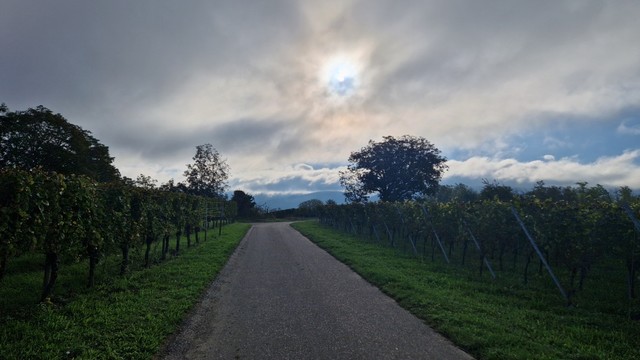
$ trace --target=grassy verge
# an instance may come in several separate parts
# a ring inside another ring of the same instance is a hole
[[[233,224],[224,227],[222,236],[214,238],[210,235],[208,240],[187,249],[185,242],[180,255],[150,268],[133,271],[129,275],[108,277],[109,272],[117,272],[117,259],[105,259],[101,276],[112,280],[104,281],[94,289],[84,289],[84,278],[86,264],[66,264],[61,270],[61,278],[56,290],[57,295],[52,304],[36,304],[42,274],[31,267],[38,262],[33,259],[23,259],[12,264],[12,270],[0,286],[0,359],[148,359],[153,357],[166,337],[174,331],[186,313],[197,301],[204,290],[223,266],[250,226],[246,224]]]
[[[397,250],[366,242],[359,238],[324,227],[317,222],[309,221],[292,224],[295,228],[397,301],[401,305],[461,347],[479,359],[640,359],[640,323],[619,315],[596,311],[592,308],[567,308],[556,293],[525,286],[519,281],[507,277],[492,281],[460,268],[445,265],[435,262],[423,262],[419,259],[401,254]]]

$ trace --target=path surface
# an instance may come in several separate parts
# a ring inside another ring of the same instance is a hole
[[[256,224],[249,232],[217,279],[208,290],[203,300],[164,351],[164,359],[472,359],[468,355],[455,347],[354,272],[284,223]]]

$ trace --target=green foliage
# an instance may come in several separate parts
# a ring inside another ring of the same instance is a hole
[[[25,251],[29,249],[34,240],[35,236],[33,229],[30,229],[29,224],[34,222],[29,216],[32,209],[31,195],[33,179],[28,177],[23,176],[18,172],[8,169],[0,169],[0,282],[5,274],[8,259],[21,251]]]
[[[495,181],[490,183],[487,179],[483,180],[484,185],[479,195],[481,199],[488,200],[513,201],[515,195],[512,188],[506,185],[502,185]]]
[[[463,184],[458,184],[454,185],[440,185],[437,190],[434,196],[435,199],[440,202],[447,202],[451,201],[456,202],[461,202],[463,203],[475,201],[480,196],[477,192],[468,186]]]
[[[224,191],[227,185],[226,183],[228,176],[229,168],[225,160],[221,158],[217,150],[210,144],[196,146],[196,153],[193,158],[194,164],[188,164],[184,175],[187,181],[187,189],[192,194],[203,196],[224,198]]]
[[[73,174],[84,175],[101,182],[114,181],[119,178],[119,172],[112,164],[113,158],[109,156],[108,147],[102,144],[92,136],[90,132],[68,122],[62,115],[54,113],[42,106],[23,111],[11,112],[6,109],[0,112],[0,168],[18,168],[27,170],[40,168],[46,171],[53,171],[67,175]]]
[[[193,248],[185,250],[179,257],[150,268],[140,268],[123,277],[117,276],[119,258],[113,254],[104,258],[105,267],[100,266],[101,284],[87,291],[81,278],[73,275],[84,271],[79,263],[68,264],[68,276],[62,276],[60,285],[64,292],[65,302],[35,304],[31,294],[38,289],[41,279],[31,264],[38,262],[34,255],[27,255],[21,258],[12,266],[5,286],[0,285],[0,350],[2,359],[150,359],[159,351],[165,339],[176,330],[187,312],[200,298],[203,292],[223,266],[250,226],[242,223],[225,226],[222,236],[213,241],[204,242]]]
[[[524,284],[528,283],[533,275],[552,274],[560,279],[557,286],[562,296],[572,304],[583,302],[587,296],[608,297],[612,293],[592,295],[587,286],[593,286],[589,280],[593,272],[602,271],[613,264],[617,264],[617,280],[628,288],[617,292],[617,310],[631,317],[640,316],[640,304],[637,300],[636,286],[640,255],[639,235],[621,204],[613,201],[603,186],[588,187],[584,182],[573,188],[547,188],[541,181],[529,194],[515,195],[510,188],[487,182],[483,191],[475,201],[468,201],[464,198],[447,197],[448,202],[430,201],[381,202],[365,204],[327,205],[320,208],[320,221],[335,228],[365,237],[423,258],[439,259],[477,269],[481,276],[486,269],[494,276],[496,269],[500,276],[520,276]],[[636,218],[640,217],[640,199],[623,190],[621,198],[632,207]],[[539,256],[513,214],[514,209],[522,218],[526,228],[540,251]]]
[[[299,205],[296,212],[298,216],[305,217],[313,217],[318,216],[319,210],[325,204],[321,200],[315,199],[311,199],[302,202]]]
[[[253,217],[257,215],[257,210],[255,200],[252,195],[248,194],[241,190],[235,190],[231,199],[231,201],[235,202],[237,206],[238,217],[243,218],[248,218]]]
[[[406,135],[399,138],[391,136],[385,136],[382,142],[369,141],[369,145],[351,154],[348,160],[350,164],[347,170],[341,173],[341,183],[345,188],[345,196],[352,202],[366,201],[369,195],[377,193],[382,201],[402,201],[426,196],[435,192],[443,173],[447,169],[446,158],[442,157],[439,150],[425,138]]]
[[[148,255],[151,246],[159,237],[163,238],[163,259],[168,252],[168,234],[176,234],[179,239],[187,223],[193,231],[205,225],[204,206],[225,209],[220,199],[204,199],[196,196],[153,189],[135,187],[121,183],[96,183],[88,177],[45,172],[36,170],[28,171],[4,167],[0,172],[0,253],[0,281],[5,274],[7,265],[12,258],[36,252],[44,255],[44,281],[41,299],[45,300],[51,296],[56,282],[61,264],[89,259],[89,287],[94,284],[95,269],[100,257],[119,251],[122,255],[121,274],[128,273],[129,264],[129,251],[145,244]],[[227,206],[228,218],[233,220],[235,207]],[[148,267],[152,260],[147,255],[145,262]],[[174,250],[179,251],[179,240]]]

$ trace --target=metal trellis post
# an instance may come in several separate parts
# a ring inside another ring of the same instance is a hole
[[[530,242],[532,246],[538,255],[542,263],[543,263],[554,282],[555,283],[564,299],[568,302],[570,302],[570,299],[553,272],[550,266],[541,252],[533,238],[528,231],[524,223],[521,219],[514,207],[512,205],[511,209],[512,213],[523,230],[526,236]]]
[[[443,245],[436,231],[432,221],[430,219],[429,214],[424,205],[421,205],[422,210],[424,215],[425,215],[425,221],[428,221],[431,226],[433,234],[435,235],[435,238],[447,263],[451,263],[450,262]]]

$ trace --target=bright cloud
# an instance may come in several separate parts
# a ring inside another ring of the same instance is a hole
[[[343,167],[332,168],[326,167],[315,169],[310,165],[306,164],[296,164],[294,166],[255,172],[252,176],[243,178],[238,177],[233,180],[233,188],[242,189],[250,193],[258,193],[270,195],[279,194],[305,194],[315,191],[332,191],[339,190],[339,172],[347,168]]]
[[[557,160],[551,155],[546,155],[544,159],[526,162],[520,162],[515,159],[494,159],[487,157],[473,157],[463,161],[453,160],[447,162],[450,168],[444,178],[458,177],[476,179],[480,178],[493,179],[508,182],[515,182],[521,184],[529,184],[542,180],[549,182],[573,185],[577,181],[586,181],[592,184],[600,184],[606,186],[629,186],[633,188],[640,188],[640,165],[638,161],[640,157],[640,150],[632,150],[615,157],[602,157],[591,163],[582,163],[576,158],[562,158]]]

